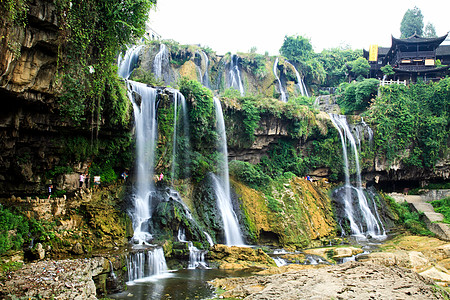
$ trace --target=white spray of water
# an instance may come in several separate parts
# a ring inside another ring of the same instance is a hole
[[[278,60],[278,56],[275,60],[273,68],[274,77],[275,76],[278,82],[279,88],[279,90],[281,94],[281,99],[279,99],[283,102],[287,102],[287,99],[286,94],[284,90],[280,79],[277,73]]]
[[[235,246],[244,245],[244,243],[237,218],[232,206],[229,181],[228,162],[228,156],[226,136],[225,127],[221,105],[218,98],[214,98],[214,102],[217,122],[217,130],[219,137],[218,149],[222,156],[222,160],[218,167],[219,171],[219,176],[212,175],[212,177],[218,205],[224,225],[226,245],[230,246],[235,245]]]

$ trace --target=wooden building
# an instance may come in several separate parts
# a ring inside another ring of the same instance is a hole
[[[440,45],[447,38],[448,32],[446,35],[435,38],[426,38],[416,35],[403,39],[399,39],[392,37],[392,44],[390,48],[372,45],[368,51],[364,50],[364,57],[368,60],[371,67],[369,77],[382,79],[385,76],[381,70],[382,66],[391,65],[396,73],[388,79],[401,80],[405,80],[409,82],[415,82],[420,78],[425,81],[430,80],[437,80],[450,74],[449,70],[450,64],[450,45]]]

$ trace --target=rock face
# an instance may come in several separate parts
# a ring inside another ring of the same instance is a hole
[[[96,294],[96,287],[92,278],[106,271],[110,268],[107,260],[103,258],[92,258],[90,259],[49,261],[44,261],[25,265],[23,268],[13,273],[0,287],[0,295],[2,299],[16,299],[16,297],[33,297],[46,299],[50,299],[54,297],[60,299],[97,299]]]
[[[217,244],[210,249],[209,256],[211,260],[219,264],[219,268],[224,269],[241,269],[251,267],[255,267],[264,268],[276,266],[275,262],[265,252],[260,249],[254,249],[247,247],[228,246]]]
[[[289,183],[284,185],[282,191],[274,191],[273,196],[273,200],[268,198],[262,193],[247,187],[233,180],[231,182],[239,198],[242,203],[241,208],[246,217],[249,229],[258,244],[272,244],[275,246],[281,246],[289,248],[300,248],[311,244],[313,240],[320,243],[320,239],[325,239],[335,234],[336,226],[332,211],[330,198],[324,192],[327,187],[320,187],[320,182],[313,183],[302,178],[294,177]],[[268,207],[278,206],[279,210],[274,210]],[[270,205],[268,201],[272,201]]]
[[[0,97],[3,101],[2,109],[0,113],[0,134],[2,138],[0,144],[0,194],[6,195],[42,192],[43,187],[41,181],[42,170],[48,169],[60,159],[56,154],[59,146],[52,141],[52,136],[66,125],[61,123],[55,109],[55,97],[57,90],[55,83],[57,76],[58,25],[56,10],[53,1],[38,0],[28,3],[29,7],[26,26],[15,25],[1,28],[1,35],[6,37],[0,49]],[[5,45],[15,45],[10,47]]]
[[[39,0],[29,3],[29,9],[27,19],[28,24],[25,28],[17,25],[7,28],[3,27],[1,30],[2,35],[6,37],[6,42],[2,41],[2,48],[0,52],[0,85],[2,94],[2,98],[7,95],[20,95],[20,98],[33,102],[38,101],[40,102],[45,101],[54,94],[55,90],[53,85],[56,73],[58,44],[58,23],[55,5],[53,1],[43,0]]]
[[[341,265],[297,271],[269,276],[255,276],[244,278],[217,279],[211,282],[216,288],[221,288],[227,291],[220,296],[225,298],[260,299],[446,299],[447,293],[443,291],[442,294],[434,288],[432,281],[423,277],[412,271],[394,267],[388,267],[372,264],[365,264],[354,262],[350,262]]]

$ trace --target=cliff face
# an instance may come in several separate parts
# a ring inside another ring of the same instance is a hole
[[[1,34],[5,37],[2,43],[0,54],[0,85],[3,100],[13,97],[20,98],[29,102],[46,102],[54,96],[55,90],[54,85],[57,65],[58,37],[58,25],[56,9],[52,1],[38,0],[30,3],[27,17],[26,26],[16,25],[8,27],[2,27]],[[6,104],[10,101],[4,101]]]
[[[26,26],[15,25],[10,27],[1,27],[1,35],[5,37],[0,52],[0,97],[2,101],[2,109],[0,113],[0,134],[2,138],[0,148],[0,190],[2,194],[19,193],[28,193],[37,190],[41,180],[40,176],[36,175],[36,171],[43,170],[59,159],[55,154],[57,146],[49,141],[49,137],[56,133],[65,125],[58,121],[60,119],[55,112],[55,79],[57,75],[58,23],[54,4],[50,1],[39,0],[29,4]]]
[[[149,78],[148,74],[153,72],[155,78],[166,85],[177,86],[178,81],[183,77],[198,81],[215,92],[220,94],[231,88],[239,92],[241,86],[245,95],[249,94],[269,97],[280,98],[280,89],[278,81],[273,72],[275,57],[264,56],[257,54],[243,54],[218,56],[214,53],[206,52],[199,47],[191,45],[187,46],[167,43],[166,47],[161,48],[161,44],[152,42],[141,49],[137,68],[130,78],[139,79]],[[284,90],[293,96],[299,96],[301,93],[294,78],[290,74],[293,67],[285,62],[279,61],[277,70]],[[157,71],[155,66],[159,66]]]

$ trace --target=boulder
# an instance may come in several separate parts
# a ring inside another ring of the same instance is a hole
[[[79,255],[84,254],[84,251],[82,246],[78,241],[72,248],[72,250],[71,248],[72,253]]]
[[[276,265],[272,258],[267,255],[262,249],[255,249],[248,247],[227,246],[225,245],[217,244],[210,248],[209,256],[210,260],[214,261],[219,264],[219,268],[224,269],[239,269],[251,267],[256,267],[265,268],[273,266],[277,266]]]

